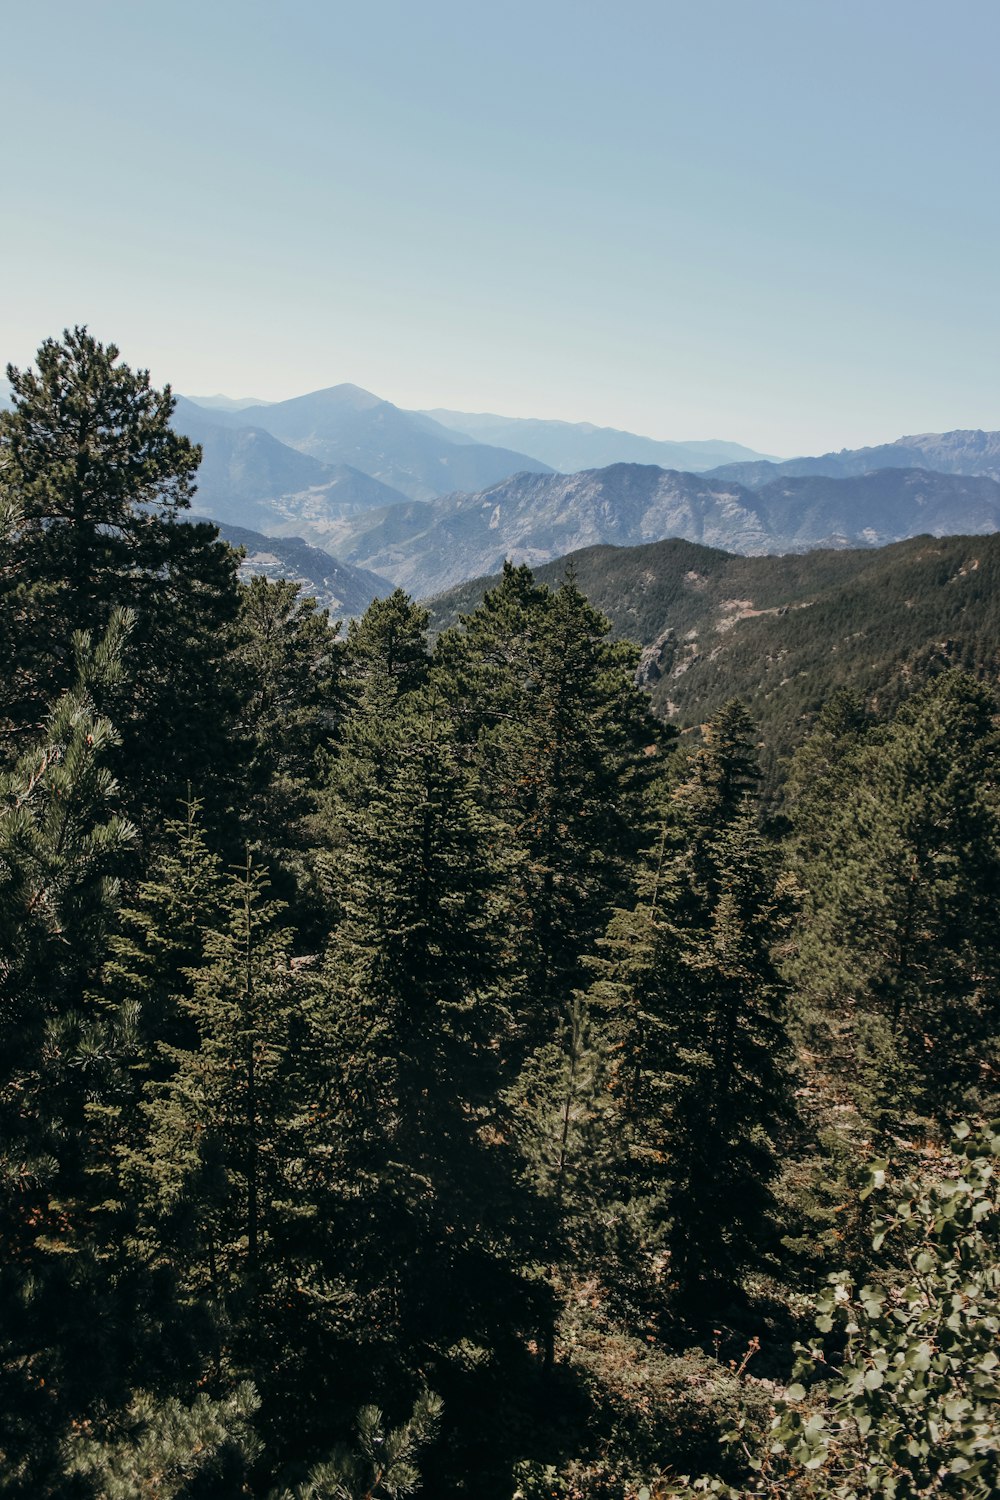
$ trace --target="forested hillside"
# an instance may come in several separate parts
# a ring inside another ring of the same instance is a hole
[[[747,704],[762,734],[769,784],[778,780],[778,759],[792,753],[833,691],[847,687],[881,713],[891,712],[907,695],[936,673],[958,666],[994,682],[1000,669],[1000,536],[915,539],[875,550],[814,552],[776,557],[743,558],[676,539],[635,548],[591,547],[537,569],[536,577],[554,587],[569,573],[592,604],[610,619],[615,636],[643,645],[638,674],[658,711],[680,727],[696,726],[736,695]],[[478,578],[429,602],[432,629],[444,628],[479,603],[494,580]]]
[[[641,653],[598,607],[597,575],[629,557],[589,555],[551,585],[512,565],[448,624],[396,589],[343,631],[292,582],[238,578],[239,559],[210,524],[187,524],[200,453],[172,427],[173,398],[79,328],[41,346],[34,370],[9,369],[13,408],[0,416],[0,1392],[0,1495],[64,1500],[252,1496],[262,1500],[543,1500],[649,1500],[653,1496],[994,1496],[1000,1486],[997,1177],[1000,811],[996,677],[914,659],[906,701],[831,689],[788,771],[781,843],[761,823],[760,728],[735,696],[718,703],[696,741],[679,738],[635,681]],[[900,573],[868,576],[848,553],[806,560],[772,558],[755,607],[780,608],[808,576],[817,601],[782,618],[820,618],[824,586],[890,611],[889,578],[986,579],[996,551],[962,540],[911,544]],[[635,623],[685,608],[685,634],[751,594],[747,560],[673,544],[685,573],[646,567],[648,603],[631,596]]]

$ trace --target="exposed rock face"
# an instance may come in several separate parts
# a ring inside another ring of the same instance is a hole
[[[671,627],[667,627],[657,636],[655,640],[643,649],[636,672],[636,682],[638,686],[651,690],[655,684],[671,671],[676,653],[676,633]]]
[[[873,546],[919,534],[981,534],[1000,529],[1000,484],[988,478],[969,478],[919,470],[886,470],[838,481],[819,476],[781,478],[755,491],[732,481],[638,465],[618,465],[570,476],[520,474],[474,495],[453,495],[432,503],[397,506],[331,523],[322,540],[335,555],[381,574],[416,594],[431,595],[473,577],[498,571],[505,558],[535,566],[571,551],[606,543],[625,546],[674,537],[751,556],[830,547]]]
[[[389,595],[393,586],[383,578],[335,559],[321,549],[309,545],[300,538],[275,538],[244,528],[220,524],[219,531],[224,540],[234,547],[242,547],[247,553],[239,571],[244,576],[261,575],[272,580],[285,579],[299,583],[304,596],[313,597],[335,617],[346,618],[361,615],[374,598]]]

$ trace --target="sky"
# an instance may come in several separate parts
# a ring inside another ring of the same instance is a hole
[[[0,358],[25,366],[42,339],[78,322],[179,392],[279,399],[349,380],[403,405],[590,421],[668,439],[732,439],[773,455],[815,452],[957,427],[1000,428],[1000,4],[995,0],[448,0],[172,0],[6,0],[2,9],[3,186],[0,192]]]

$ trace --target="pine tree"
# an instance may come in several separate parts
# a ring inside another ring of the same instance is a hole
[[[126,649],[129,689],[99,704],[116,724],[121,744],[112,761],[132,820],[149,836],[161,816],[174,814],[189,780],[200,784],[210,766],[218,773],[235,756],[230,730],[237,704],[228,669],[227,634],[237,612],[236,559],[211,526],[176,524],[190,502],[200,451],[172,428],[173,395],[150,387],[149,374],[120,363],[116,346],[102,345],[81,327],[44,342],[36,355],[37,370],[8,369],[14,407],[0,415],[0,520],[5,528],[0,553],[0,637],[18,633],[15,676],[7,684],[5,716],[8,754],[32,737],[38,725],[39,706],[69,686],[74,672],[70,642],[77,629],[102,633],[115,609],[129,608],[134,622]],[[232,786],[222,788],[220,801],[232,800]]]
[[[345,653],[345,676],[350,690],[360,700],[366,692],[381,694],[391,686],[392,696],[397,697],[413,691],[426,680],[428,668],[427,627],[429,613],[410,599],[402,589],[396,589],[387,598],[374,600],[360,620],[349,622]]]
[[[310,786],[316,752],[334,731],[339,713],[341,692],[337,682],[344,650],[325,610],[318,610],[314,599],[300,597],[299,584],[254,577],[241,589],[236,660],[242,688],[239,733],[251,747],[247,775],[251,792],[242,811],[253,837],[276,849],[304,841],[303,818],[313,809]]]
[[[788,1111],[784,993],[772,952],[786,925],[785,905],[774,858],[760,834],[751,723],[741,705],[733,701],[705,726],[702,745],[668,804],[645,903],[613,926],[599,992],[619,1056],[615,1093],[632,1162],[625,1182],[648,1203],[651,1214],[644,1229],[654,1254],[665,1243],[679,1314],[702,1312],[739,1287],[744,1271],[759,1263],[771,1236],[772,1186],[778,1163],[777,1134]]]
[[[163,827],[160,849],[127,904],[123,904],[109,938],[102,976],[102,998],[109,1010],[126,1012],[118,1023],[132,1034],[144,1073],[162,1063],[155,1050],[159,1042],[174,1044],[191,1037],[188,1018],[178,1007],[179,998],[191,999],[192,975],[204,963],[206,935],[220,926],[223,912],[223,880],[220,857],[209,848],[205,835],[201,803],[192,797],[183,808],[183,816],[169,820]]]
[[[36,646],[57,661],[74,631],[103,626],[110,607],[134,604],[132,577],[137,568],[154,566],[165,521],[188,503],[200,452],[170,427],[173,402],[169,387],[160,393],[150,388],[148,372],[134,372],[119,363],[115,345],[102,346],[82,327],[65,333],[63,341],[45,340],[37,354],[37,371],[7,367],[14,409],[0,414],[0,471],[6,493],[17,506],[16,538],[34,578],[52,583],[54,595],[43,634]]]
[[[62,1471],[74,1489],[81,1480],[103,1500],[173,1500],[193,1494],[245,1495],[247,1472],[260,1447],[251,1421],[259,1403],[251,1385],[246,1382],[222,1398],[214,1399],[202,1392],[188,1404],[175,1397],[158,1399],[148,1391],[135,1392],[128,1404],[102,1420],[75,1426],[64,1445]]]
[[[858,1100],[881,1130],[913,1112],[945,1115],[998,1092],[995,995],[1000,961],[992,899],[1000,879],[1000,813],[993,773],[997,750],[996,702],[987,688],[956,670],[939,677],[902,707],[892,725],[871,732],[848,752],[836,797],[829,802],[824,825],[806,810],[795,815],[799,878],[808,894],[800,982],[814,1001],[843,1015],[861,1051],[855,1082]]]
[[[115,1357],[116,1296],[93,1220],[94,1194],[88,1174],[92,1150],[87,1113],[90,1103],[103,1097],[109,1070],[109,1038],[89,998],[135,833],[117,811],[116,785],[105,764],[116,730],[94,711],[94,691],[115,682],[128,620],[117,615],[96,647],[84,633],[74,639],[77,681],[57,702],[41,737],[0,780],[0,1236],[5,1250],[0,1267],[0,1450],[3,1464],[26,1492],[41,1493],[55,1464],[60,1425],[118,1387],[124,1373]],[[102,1321],[109,1330],[108,1347],[93,1357],[93,1329]]]
[[[644,790],[655,768],[654,750],[666,738],[650,716],[648,699],[634,687],[635,652],[631,646],[608,642],[610,628],[569,579],[555,593],[534,584],[530,570],[506,565],[501,583],[486,595],[481,606],[438,640],[436,670],[464,738],[473,750],[482,802],[505,826],[510,852],[519,858],[513,921],[521,946],[519,961],[525,975],[522,1023],[528,1045],[541,1045],[564,1021],[574,993],[585,981],[584,957],[629,885],[631,862],[645,834]]]
[[[294,1125],[299,1106],[286,1077],[297,990],[288,955],[290,935],[277,924],[281,909],[269,898],[265,876],[248,854],[244,868],[233,875],[222,894],[220,926],[203,932],[203,962],[187,972],[188,993],[173,997],[178,1013],[187,1023],[188,1039],[157,1042],[158,1061],[145,1087],[141,1111],[147,1125],[138,1140],[122,1142],[119,1152],[123,1180],[138,1202],[138,1247],[151,1265],[170,1265],[188,1304],[203,1302],[210,1310],[222,1342],[235,1339],[237,1367],[253,1356],[253,1326],[265,1301],[278,1294],[273,1245],[278,1230],[276,1205],[286,1196],[286,1177],[299,1155]]]
[[[500,1092],[507,1071],[510,1018],[503,1008],[510,961],[502,880],[502,830],[475,802],[476,785],[451,715],[434,684],[403,692],[391,674],[380,669],[369,675],[339,738],[326,811],[337,853],[332,875],[340,915],[325,969],[328,1078],[324,1099],[336,1135],[322,1220],[327,1224],[329,1263],[339,1265],[356,1307],[357,1362],[377,1387],[404,1396],[421,1370],[429,1373],[458,1420],[500,1350],[515,1351],[538,1320],[537,1297],[525,1275],[535,1218],[532,1194],[519,1180],[520,1160]]]
[[[375,1405],[364,1406],[357,1414],[354,1443],[340,1445],[329,1458],[313,1467],[305,1483],[283,1493],[279,1500],[383,1500],[399,1500],[421,1489],[420,1474],[415,1461],[419,1449],[433,1441],[437,1433],[443,1404],[433,1392],[425,1391],[418,1396],[409,1419],[394,1429],[387,1429],[383,1412]]]

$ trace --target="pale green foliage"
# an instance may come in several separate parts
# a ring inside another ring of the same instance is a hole
[[[375,1405],[364,1406],[357,1415],[354,1446],[343,1445],[334,1450],[329,1459],[315,1466],[304,1484],[283,1493],[279,1500],[377,1500],[392,1500],[413,1494],[421,1487],[420,1474],[415,1461],[418,1450],[433,1440],[439,1425],[443,1402],[434,1392],[424,1391],[417,1399],[410,1417],[398,1427],[387,1430],[383,1412]]]
[[[229,1471],[224,1492],[232,1494],[230,1474],[243,1467],[243,1461],[254,1456],[259,1446],[250,1428],[259,1403],[252,1384],[243,1383],[231,1394],[217,1401],[201,1393],[189,1406],[172,1397],[159,1402],[147,1392],[137,1392],[126,1410],[102,1429],[95,1423],[80,1424],[65,1446],[65,1474],[86,1479],[102,1500],[167,1500],[184,1495],[191,1480],[217,1472],[221,1460]]]
[[[839,1479],[832,1493],[849,1498],[867,1491],[900,1498],[933,1495],[994,1496],[1000,1481],[1000,1377],[998,1295],[1000,1280],[997,1159],[1000,1155],[1000,1124],[973,1140],[963,1125],[959,1173],[924,1190],[907,1183],[908,1193],[877,1226],[873,1246],[879,1251],[890,1237],[901,1244],[907,1273],[898,1287],[856,1286],[839,1274],[817,1302],[817,1329],[821,1334],[836,1333],[846,1340],[842,1364],[829,1390],[830,1411],[815,1410],[800,1383],[792,1386],[777,1420],[773,1441],[796,1462]],[[808,1380],[824,1373],[825,1351],[820,1340],[801,1353],[795,1374]],[[884,1180],[884,1168],[875,1168],[874,1186]]]
[[[937,1495],[987,1500],[1000,1489],[1000,1309],[1000,1218],[998,1200],[999,1121],[976,1137],[964,1123],[956,1133],[954,1173],[931,1184],[903,1183],[903,1195],[875,1226],[874,1248],[898,1259],[900,1274],[884,1285],[855,1285],[845,1273],[835,1273],[816,1303],[818,1338],[800,1349],[793,1382],[776,1408],[767,1455],[748,1458],[759,1479],[739,1492],[709,1478],[661,1492],[814,1497],[818,1500],[857,1500],[872,1493],[890,1500],[920,1500]],[[876,1164],[866,1194],[884,1189],[886,1167]]]

